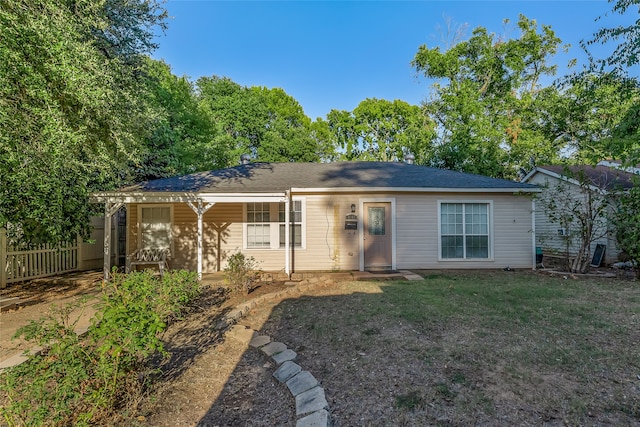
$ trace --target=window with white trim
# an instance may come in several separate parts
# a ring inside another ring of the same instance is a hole
[[[290,237],[291,246],[296,247],[302,247],[302,200],[295,200],[290,203],[291,210],[289,219],[291,224]],[[279,243],[281,248],[285,248],[285,203],[282,201],[279,205]]]
[[[157,248],[164,248],[171,249],[171,229],[172,225],[171,212],[171,206],[140,206],[140,248],[144,249]]]
[[[490,255],[490,238],[489,203],[440,203],[440,253],[442,259],[488,259]]]
[[[270,227],[270,204],[261,202],[257,203],[247,203],[247,248],[269,248],[271,244]]]
[[[246,234],[245,247],[248,249],[284,249],[285,245],[285,202],[271,203],[261,202],[255,203],[246,203]],[[290,234],[290,241],[291,247],[304,248],[304,229],[303,225],[304,217],[304,203],[302,199],[295,199],[290,204],[290,215],[289,220],[291,225]]]

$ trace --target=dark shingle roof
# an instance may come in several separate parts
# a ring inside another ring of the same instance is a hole
[[[633,180],[634,174],[632,173],[602,165],[594,166],[596,167],[579,165],[572,166],[554,165],[548,166],[540,166],[539,169],[544,169],[563,176],[567,176],[579,180],[582,174],[587,179],[589,183],[595,187],[605,190],[617,190],[615,189],[625,190],[633,187]]]
[[[229,168],[143,182],[119,189],[124,192],[195,192],[218,193],[267,192],[284,191],[291,188],[376,188],[457,189],[488,189],[532,191],[536,189],[534,185],[502,179],[498,179],[477,175],[404,163],[376,162],[337,162],[333,163],[252,163]]]

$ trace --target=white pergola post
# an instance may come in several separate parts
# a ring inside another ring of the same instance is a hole
[[[196,213],[197,217],[198,236],[197,239],[197,271],[198,279],[202,279],[203,261],[203,216],[205,212],[215,205],[215,203],[209,203],[204,206],[202,200],[198,200],[197,206],[191,202],[187,202],[187,205]]]
[[[110,251],[111,247],[111,219],[114,214],[123,206],[123,203],[113,203],[107,200],[105,203],[104,233],[104,260],[103,264],[104,276],[104,280],[109,280],[110,271],[111,263],[111,255]]]

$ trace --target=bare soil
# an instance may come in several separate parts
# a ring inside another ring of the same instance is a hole
[[[31,347],[21,339],[12,339],[19,328],[26,325],[32,320],[38,320],[48,314],[55,307],[63,307],[69,304],[73,304],[83,297],[94,299],[99,294],[102,281],[102,272],[87,272],[30,281],[29,282],[12,284],[5,288],[0,290],[0,300],[7,300],[7,304],[0,312],[0,362]],[[79,323],[87,324],[94,312],[89,301],[84,311],[78,310],[72,313],[72,317],[80,317]]]

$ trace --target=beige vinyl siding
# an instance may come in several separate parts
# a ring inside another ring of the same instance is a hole
[[[216,204],[203,215],[203,272],[217,272],[217,263],[219,256],[223,260],[236,248],[242,248],[242,204]],[[197,215],[186,203],[173,203],[172,244],[172,252],[169,264],[171,269],[180,269],[197,270]],[[129,221],[128,249],[130,253],[138,247],[138,204],[128,205]],[[221,243],[222,253],[217,253],[218,237]]]
[[[360,230],[344,230],[345,216],[351,213],[351,205],[355,204],[360,228],[362,224],[361,200],[375,199],[394,200],[396,216],[396,265],[398,269],[495,268],[532,268],[533,256],[531,226],[531,201],[529,197],[509,194],[426,194],[422,193],[324,194],[295,194],[294,198],[304,198],[305,220],[303,226],[306,237],[304,248],[292,248],[292,271],[347,271],[360,269]],[[493,225],[491,236],[493,255],[492,260],[473,260],[439,261],[438,200],[467,202],[471,200],[491,202]],[[225,268],[227,257],[237,251],[254,257],[264,271],[285,271],[285,249],[243,249],[243,235],[245,231],[245,212],[243,203],[218,203],[204,214],[203,273],[213,272]],[[174,203],[172,225],[173,251],[169,267],[195,270],[197,261],[197,216],[185,203]],[[129,253],[136,248],[138,240],[137,204],[128,205],[129,218]],[[275,226],[279,223],[277,218],[270,218]],[[219,238],[222,251],[217,252]]]
[[[397,268],[401,269],[414,268],[431,268],[437,265],[439,247],[438,242],[438,220],[437,195],[411,194],[396,196],[397,258]]]
[[[477,193],[461,194],[422,194],[402,195],[396,196],[397,246],[397,269],[419,269],[423,268],[446,269],[462,269],[503,268],[507,266],[514,268],[531,268],[533,263],[531,201],[528,196],[515,196],[511,194],[481,194]],[[488,260],[482,259],[464,260],[460,259],[450,260],[439,260],[438,201],[469,202],[491,203],[490,221],[492,225],[490,235],[491,256]]]
[[[304,199],[304,213],[306,221],[302,224],[307,239],[304,248],[292,248],[292,271],[317,271],[358,270],[358,238],[357,231],[351,231],[350,235],[344,228],[344,221],[346,216],[350,211],[350,204],[357,203],[358,199],[352,196],[338,195],[294,195]],[[252,256],[261,262],[261,268],[271,271],[283,271],[285,263],[285,251],[283,247],[279,249],[243,249],[243,253]],[[242,248],[242,236],[240,236],[239,248]],[[278,224],[277,218],[272,219],[273,224]]]
[[[351,213],[351,204],[358,204],[358,197],[351,195],[338,195],[324,194],[322,195],[306,195],[307,217],[306,225],[307,241],[306,250],[296,252],[295,265],[297,269],[320,270],[357,270],[359,266],[359,253],[358,230],[344,230],[345,216]],[[355,212],[360,218],[360,212]]]

